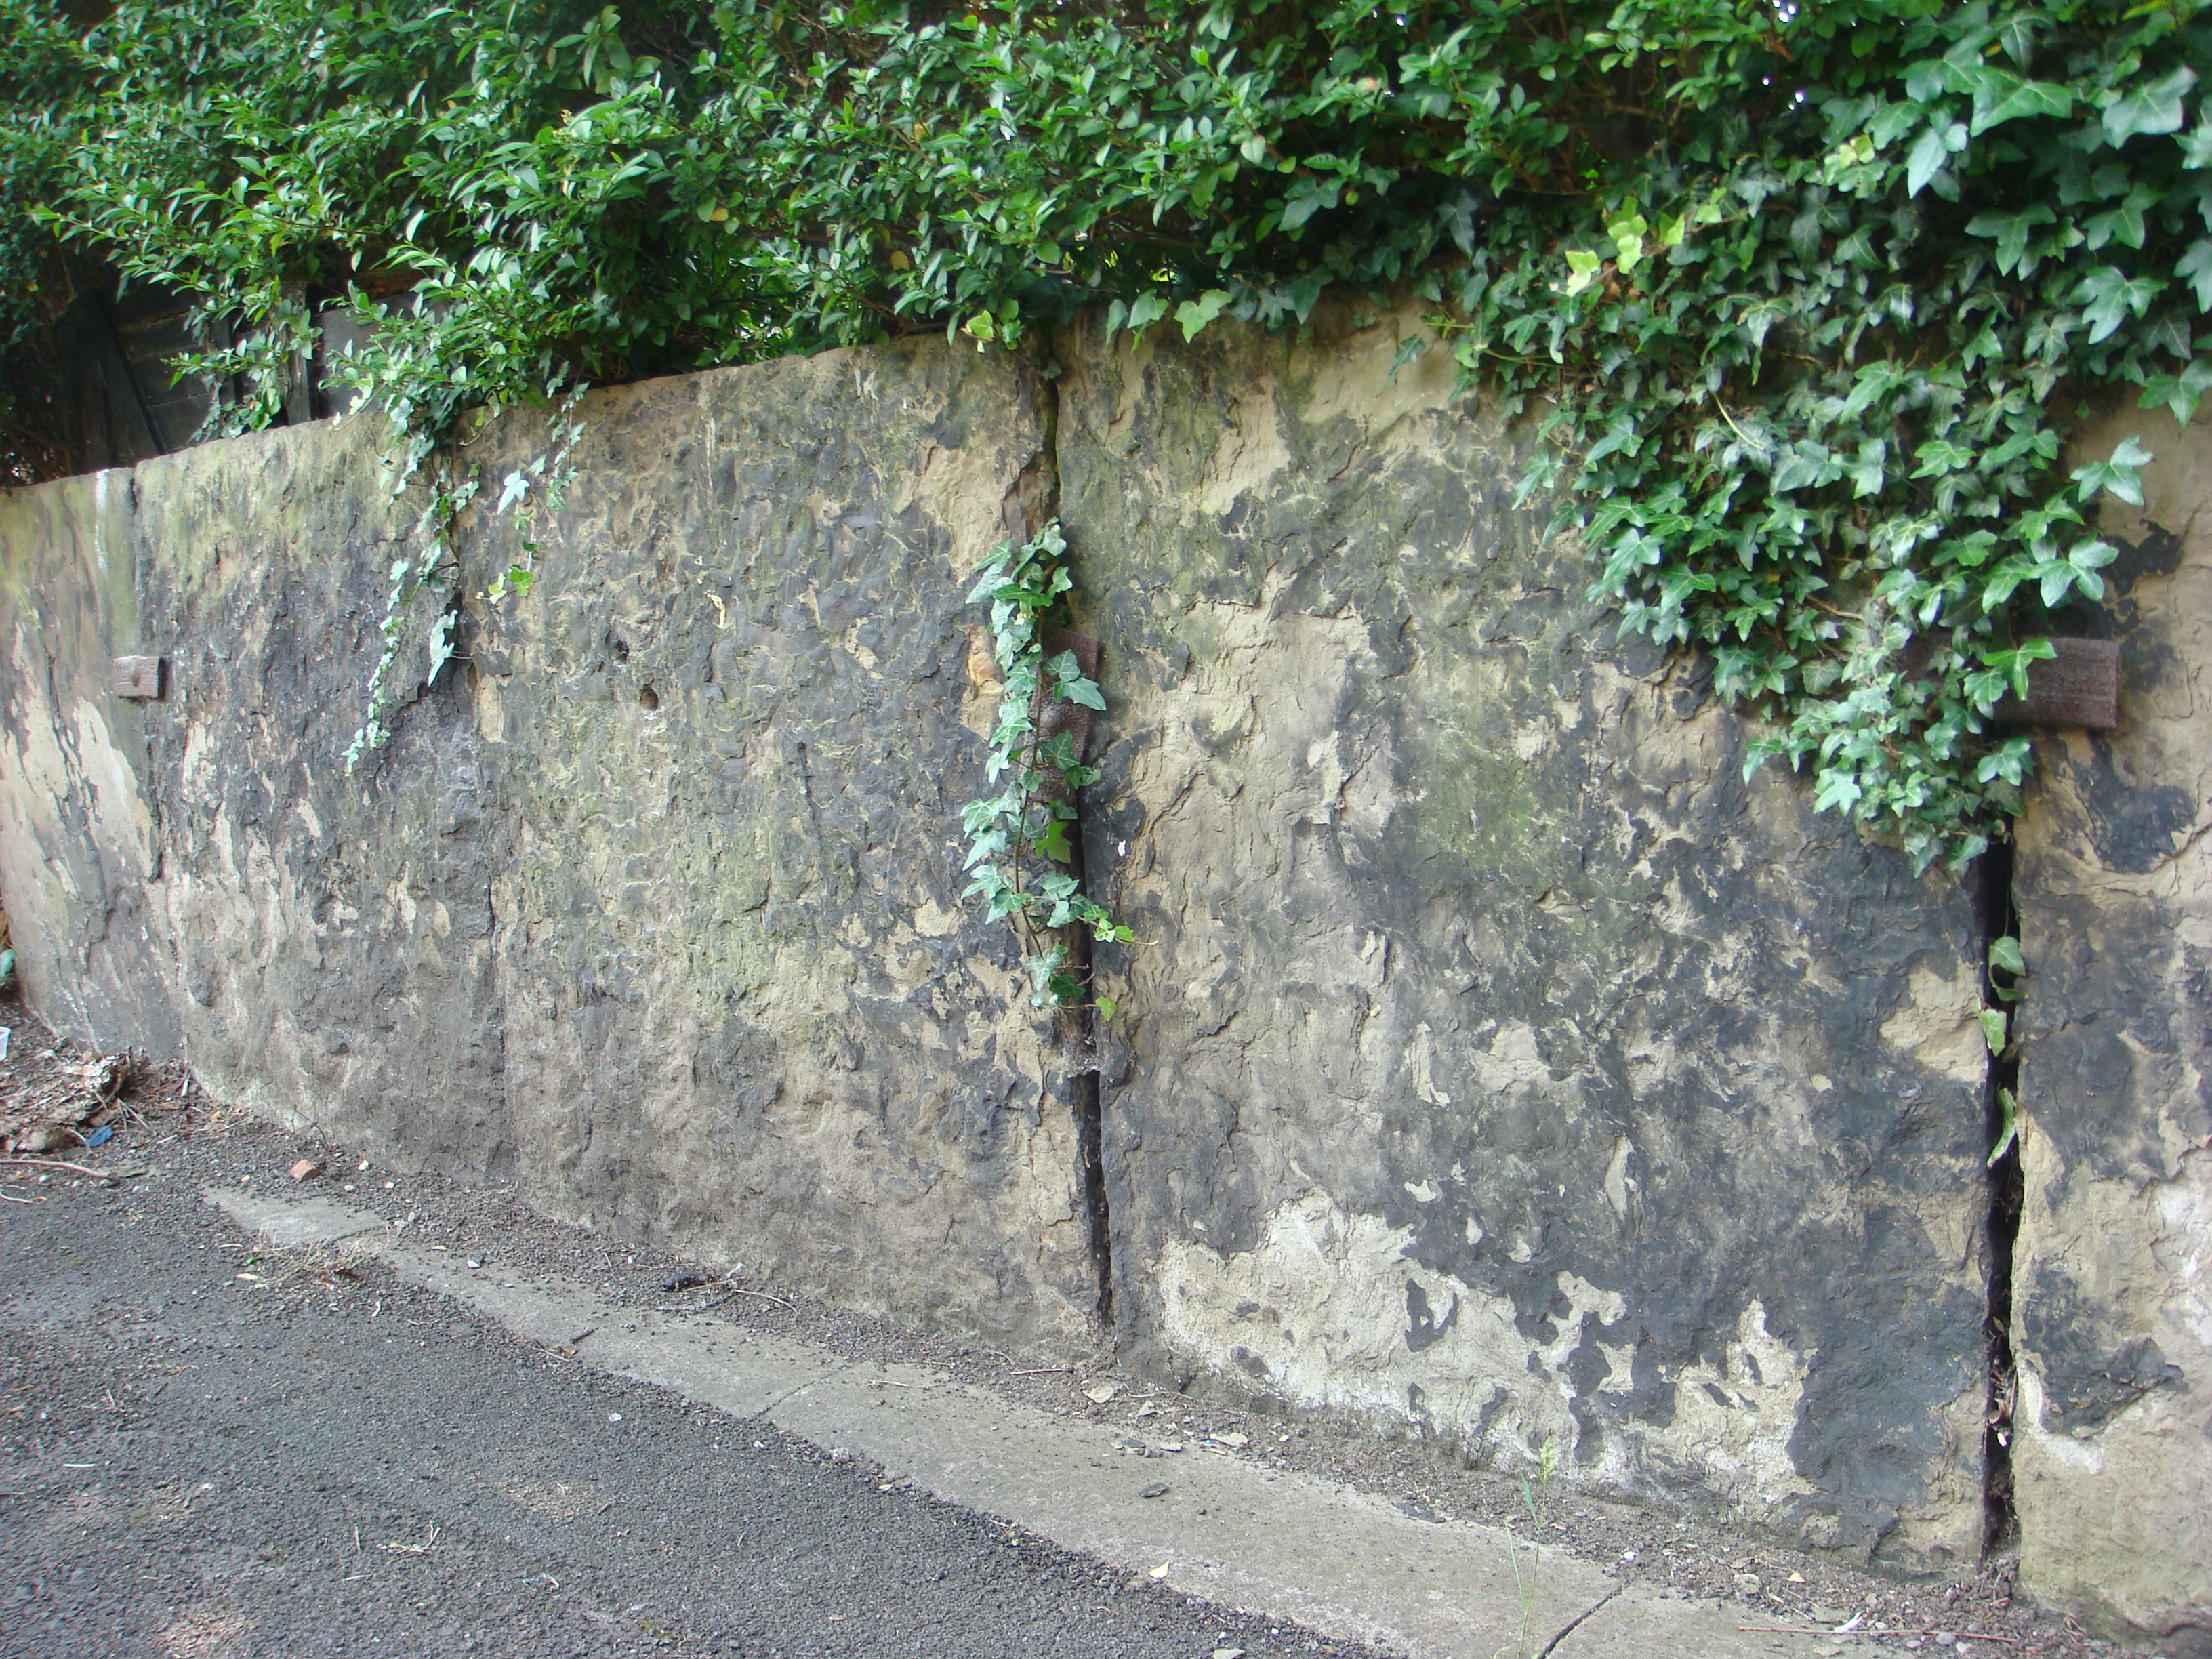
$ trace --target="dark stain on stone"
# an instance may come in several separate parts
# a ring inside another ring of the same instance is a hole
[[[1408,1320],[1406,1340],[1408,1352],[1419,1352],[1438,1342],[1455,1324],[1460,1308],[1459,1299],[1455,1293],[1451,1297],[1449,1308],[1440,1320],[1435,1317],[1425,1291],[1418,1282],[1408,1278],[1406,1286],[1406,1300]]]
[[[2111,1328],[2111,1316],[2081,1291],[2070,1277],[2050,1263],[2043,1263],[2034,1275],[2033,1294],[2019,1298],[2015,1313],[2023,1349],[2040,1376],[2045,1404],[2043,1427],[2062,1432],[2100,1429],[2109,1419],[2156,1389],[2183,1388],[2185,1377],[2154,1340],[2141,1335],[2123,1338]]]
[[[2162,526],[2149,522],[2147,535],[2134,544],[2118,538],[2106,538],[2119,556],[2102,573],[2109,586],[2124,595],[2145,578],[2170,575],[2179,568],[2185,548],[2179,535]]]

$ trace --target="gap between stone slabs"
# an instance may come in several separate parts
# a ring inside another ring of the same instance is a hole
[[[560,1276],[514,1284],[440,1252],[393,1239],[380,1217],[320,1199],[287,1200],[210,1187],[204,1196],[240,1226],[282,1247],[349,1241],[379,1255],[403,1281],[465,1304],[525,1340],[571,1350],[592,1369],[670,1390],[737,1417],[759,1417],[822,1448],[842,1447],[940,1498],[1010,1522],[1038,1536],[1138,1574],[1164,1565],[1169,1586],[1239,1610],[1298,1623],[1326,1635],[1400,1648],[1417,1659],[1495,1659],[1516,1650],[1521,1616],[1504,1532],[1469,1523],[1421,1522],[1350,1487],[1194,1449],[1169,1461],[1135,1458],[1118,1449],[1113,1428],[1041,1412],[919,1365],[859,1364],[804,1340],[749,1333],[719,1318],[623,1308]],[[1547,1553],[1531,1647],[1559,1659],[1740,1659],[1811,1652],[1806,1639],[1738,1632],[1730,1615],[1620,1586],[1585,1560]],[[1170,1487],[1165,1498],[1146,1501],[1139,1493],[1158,1480]]]

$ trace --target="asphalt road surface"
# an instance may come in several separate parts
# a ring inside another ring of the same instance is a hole
[[[0,1656],[258,1659],[264,1656],[738,1654],[757,1659],[930,1654],[957,1659],[1202,1659],[1345,1651],[1304,1632],[1227,1613],[936,1501],[761,1425],[725,1417],[528,1346],[363,1265],[354,1273],[260,1252],[181,1183],[117,1189],[9,1183],[0,1223]]]

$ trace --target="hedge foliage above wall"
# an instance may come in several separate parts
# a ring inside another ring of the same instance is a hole
[[[344,369],[423,439],[441,437],[471,404],[542,400],[577,382],[665,373],[930,328],[1018,348],[1070,319],[1194,334],[1225,315],[1297,328],[1327,291],[1425,297],[1429,327],[1404,350],[1449,349],[1468,379],[1541,423],[1531,490],[1554,483],[1626,628],[1710,653],[1722,694],[1771,722],[1761,750],[1813,770],[1819,801],[1900,837],[1919,862],[1978,853],[2016,802],[2027,744],[1990,728],[1989,711],[2101,592],[2110,550],[2085,522],[2101,492],[2135,499],[2136,451],[2066,472],[2061,447],[2085,403],[2120,386],[2186,419],[2212,379],[2200,320],[2212,304],[2212,37],[2196,0],[1954,5],[1924,0],[1675,0],[1340,6],[1146,0],[976,6],[658,1],[620,9],[544,0],[462,9],[401,0],[190,0],[75,17],[41,0],[0,0],[0,325],[18,354],[33,348],[58,239],[196,296],[228,345],[198,365],[229,387],[227,428],[277,418],[283,366],[334,305],[377,329]]]

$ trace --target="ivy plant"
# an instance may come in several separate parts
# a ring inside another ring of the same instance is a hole
[[[971,879],[965,896],[982,900],[990,919],[1010,921],[1022,941],[1034,1006],[1090,1004],[1105,1018],[1116,1012],[1114,999],[1091,994],[1087,951],[1080,960],[1067,949],[1068,930],[1083,929],[1095,943],[1128,943],[1134,934],[1082,890],[1072,835],[1079,819],[1073,794],[1100,775],[1080,760],[1073,732],[1047,719],[1055,704],[1103,711],[1104,696],[1070,648],[1048,653],[1044,627],[1066,620],[1066,596],[1073,585],[1066,561],[1068,544],[1055,520],[1025,544],[1001,543],[981,565],[969,602],[988,603],[994,655],[1004,684],[997,718],[988,739],[986,774],[1000,793],[969,802],[963,812]]]
[[[2092,624],[2116,550],[2094,532],[2097,502],[2140,495],[2140,447],[2062,461],[2086,411],[2120,392],[2187,421],[2212,381],[2211,31],[2199,0],[1468,0],[1392,9],[1344,0],[996,0],[964,8],[893,0],[520,0],[495,9],[378,0],[136,0],[84,30],[52,0],[0,0],[0,283],[24,283],[44,234],[199,300],[231,428],[276,419],[283,376],[332,307],[367,331],[342,368],[410,437],[442,442],[468,408],[546,400],[555,389],[939,329],[991,346],[1042,350],[1066,324],[1198,335],[1227,319],[1299,330],[1326,292],[1418,296],[1428,321],[1401,349],[1454,353],[1466,384],[1547,439],[1524,486],[1589,546],[1594,590],[1627,629],[1711,657],[1720,695],[1760,723],[1753,751],[1809,772],[1813,800],[1897,839],[1919,864],[1975,856],[2015,810],[2031,751],[1993,715],[2060,632]]]

